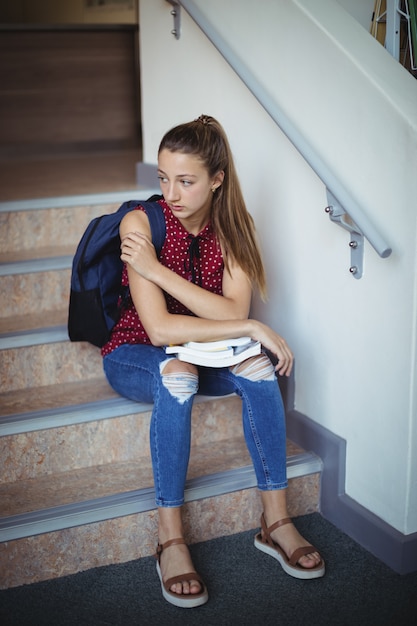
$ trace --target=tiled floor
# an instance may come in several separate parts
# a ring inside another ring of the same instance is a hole
[[[101,153],[88,153],[66,156],[59,155],[53,158],[40,158],[32,160],[12,159],[0,159],[0,202],[38,198],[132,190],[137,189],[135,164],[142,159],[139,149],[129,151]]]

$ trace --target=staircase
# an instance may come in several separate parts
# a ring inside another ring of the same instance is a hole
[[[97,196],[79,196],[0,203],[0,382],[0,590],[71,574],[94,567],[128,561],[152,554],[155,549],[157,524],[147,435],[152,406],[128,401],[114,393],[105,380],[99,350],[89,344],[68,342],[66,326],[71,261],[76,245],[88,222],[95,216],[114,211],[127,197],[120,193]],[[197,542],[258,527],[260,506],[254,475],[241,431],[239,398],[233,395],[221,398],[197,397],[193,411],[193,441],[186,493],[185,526],[190,543]],[[318,511],[321,460],[288,442],[289,509],[292,516]],[[138,197],[145,199],[156,190],[144,190]]]

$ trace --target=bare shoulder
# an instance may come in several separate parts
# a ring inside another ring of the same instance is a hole
[[[137,210],[133,210],[128,212],[121,220],[119,229],[121,237],[125,236],[128,232],[138,232],[149,235],[150,231],[149,221],[147,216],[145,212],[141,210]]]

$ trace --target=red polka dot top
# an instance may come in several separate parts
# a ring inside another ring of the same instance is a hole
[[[190,234],[173,214],[164,200],[160,200],[166,222],[166,236],[159,259],[161,263],[179,275],[211,292],[221,295],[224,264],[221,248],[210,223],[196,236]],[[113,329],[110,340],[103,346],[101,353],[103,357],[111,352],[122,344],[152,344],[140,320],[130,297],[124,308],[120,319]],[[176,314],[193,315],[190,311],[178,301],[169,295],[165,294],[168,313]],[[128,278],[127,269],[125,264],[122,274],[122,286],[128,286]],[[144,210],[138,205],[137,209]]]

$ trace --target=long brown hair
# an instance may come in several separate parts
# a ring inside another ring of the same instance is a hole
[[[211,116],[201,115],[198,119],[175,127],[168,131],[162,139],[158,150],[158,154],[164,149],[173,152],[196,155],[207,169],[209,177],[213,177],[220,171],[224,171],[224,179],[213,195],[211,218],[214,230],[225,253],[225,265],[228,269],[227,258],[232,258],[245,272],[253,285],[257,287],[263,299],[266,299],[266,280],[264,267],[256,236],[256,232],[253,220],[247,209],[235,168],[232,154],[226,134],[219,122]]]

